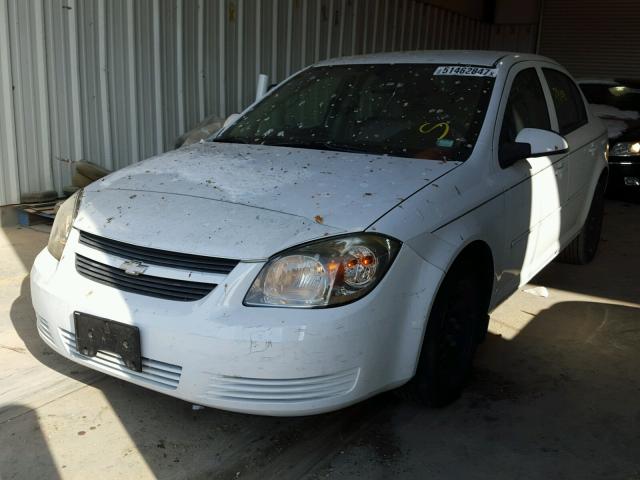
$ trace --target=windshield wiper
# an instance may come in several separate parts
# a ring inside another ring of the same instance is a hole
[[[367,148],[350,145],[337,144],[329,141],[323,142],[319,141],[305,142],[275,141],[253,142],[237,137],[224,137],[214,139],[213,142],[230,143],[234,143],[269,146],[296,148],[335,151],[354,153],[374,154],[379,153]]]
[[[217,138],[213,139],[214,142],[229,143],[231,143],[250,144],[250,142],[246,140],[236,137],[229,137],[223,138],[225,137],[221,138]]]
[[[322,150],[337,151],[355,153],[360,153],[373,154],[371,150],[364,148],[360,148],[356,146],[336,144],[332,142],[317,142],[319,141],[311,142],[279,142],[265,142],[261,144],[264,145],[297,148],[302,148]]]

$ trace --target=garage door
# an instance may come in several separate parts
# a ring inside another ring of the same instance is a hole
[[[614,78],[618,77],[631,78],[640,78],[640,0],[544,0],[540,40],[539,52],[560,62],[576,77]]]

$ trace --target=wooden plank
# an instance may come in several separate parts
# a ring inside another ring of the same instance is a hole
[[[58,202],[57,200],[48,202],[29,204],[22,204],[15,207],[18,211],[18,221],[21,226],[28,226],[41,223],[51,223],[55,217],[55,207]]]
[[[51,201],[35,203],[25,203],[16,205],[16,208],[20,208],[22,209],[27,208],[42,207],[55,206],[55,204],[60,200],[54,200],[56,201]]]
[[[37,215],[48,216],[54,215],[55,217],[55,205],[51,206],[37,207],[33,207],[23,208],[23,211]]]

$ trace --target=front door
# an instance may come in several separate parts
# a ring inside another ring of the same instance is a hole
[[[508,252],[503,284],[506,291],[511,291],[525,283],[557,254],[561,232],[561,209],[566,199],[568,176],[566,162],[562,155],[524,159],[500,171],[506,190],[504,196],[506,205],[505,246]],[[549,115],[548,98],[543,89],[539,70],[528,62],[516,66],[510,73],[505,91],[509,93],[501,108],[497,126],[499,133],[495,150],[497,155],[501,144],[515,141],[518,132],[524,128],[535,128],[552,130],[554,126]]]

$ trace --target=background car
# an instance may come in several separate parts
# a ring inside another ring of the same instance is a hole
[[[609,191],[615,193],[622,191],[630,194],[637,199],[640,198],[640,80],[621,79],[609,80],[599,80],[578,80],[579,85],[591,107],[592,112],[601,118],[607,126],[609,141],[609,162],[610,166]]]

